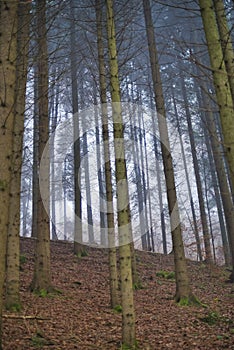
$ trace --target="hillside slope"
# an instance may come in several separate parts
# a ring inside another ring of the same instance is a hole
[[[56,295],[40,296],[32,294],[28,289],[32,277],[33,267],[33,239],[21,239],[21,245],[22,254],[26,257],[21,273],[21,298],[23,305],[23,309],[20,314],[13,315],[6,311],[4,312],[3,341],[4,350],[21,350],[34,349],[67,350],[71,349],[90,350],[116,350],[120,348],[121,340],[121,314],[110,309],[109,304],[108,271],[108,252],[98,249],[88,249],[88,256],[80,258],[73,255],[71,243],[57,242],[51,242],[53,284],[61,293]],[[143,289],[135,291],[135,299],[137,326],[137,337],[140,349],[145,350],[184,349],[202,349],[206,350],[223,349],[233,349],[234,339],[234,319],[233,305],[234,297],[231,284],[225,282],[228,274],[221,268],[211,269],[203,263],[188,262],[193,290],[197,297],[208,307],[181,307],[176,305],[173,300],[175,289],[175,280],[156,275],[160,271],[173,271],[173,257],[137,251],[138,267],[142,282]]]

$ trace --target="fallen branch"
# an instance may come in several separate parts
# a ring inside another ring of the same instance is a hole
[[[3,314],[2,318],[3,316],[3,318],[16,319],[21,319],[25,320],[29,319],[44,320],[49,320],[49,318],[47,318],[39,316],[35,316],[19,315],[11,315]]]

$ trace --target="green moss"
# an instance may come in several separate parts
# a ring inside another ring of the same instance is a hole
[[[138,343],[136,340],[135,343],[133,347],[128,346],[130,345],[122,344],[120,350],[139,350]]]
[[[210,311],[207,316],[200,318],[199,318],[201,321],[206,323],[210,325],[210,326],[215,325],[219,320],[220,322],[220,316],[217,312],[213,311]]]
[[[1,180],[0,178],[0,191],[5,191],[7,187],[7,182],[5,180]]]
[[[136,290],[144,289],[144,288],[141,281],[139,279],[138,282],[133,284],[133,289]]]
[[[122,313],[122,306],[120,305],[116,305],[113,310],[117,313]]]
[[[201,303],[200,301],[196,296],[192,295],[188,297],[183,297],[178,300],[178,305],[181,306],[198,306],[207,307],[206,305]]]
[[[156,274],[157,277],[161,277],[169,280],[175,280],[175,272],[173,271],[167,271],[161,270],[162,271],[158,271]]]
[[[16,303],[7,303],[6,305],[6,309],[12,312],[16,313],[21,311],[22,310],[22,306],[20,302]]]

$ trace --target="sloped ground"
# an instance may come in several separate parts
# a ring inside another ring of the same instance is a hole
[[[47,349],[54,350],[70,349],[91,350],[116,350],[120,348],[121,340],[121,315],[109,308],[108,270],[108,258],[107,251],[96,249],[89,249],[87,257],[77,258],[72,251],[72,244],[61,242],[51,242],[52,258],[52,276],[54,285],[62,294],[47,296],[37,296],[28,291],[33,269],[33,241],[29,239],[22,239],[22,253],[26,258],[21,275],[22,282],[21,291],[21,298],[23,305],[23,309],[20,315],[14,315],[4,312],[3,341],[3,350]],[[234,296],[232,284],[226,283],[227,275],[224,269],[219,268],[211,269],[202,263],[188,262],[194,294],[208,307],[181,307],[176,305],[173,300],[175,289],[175,281],[155,275],[160,270],[173,271],[173,257],[150,253],[137,252],[138,267],[144,289],[135,291],[135,297],[137,332],[138,343],[141,350],[188,349],[202,349],[206,350],[223,349],[234,349],[234,326],[233,307]]]

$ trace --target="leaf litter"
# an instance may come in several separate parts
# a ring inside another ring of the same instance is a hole
[[[28,290],[32,278],[34,261],[33,240],[29,238],[21,238],[21,254],[25,257],[21,272],[21,301],[24,309],[19,313],[14,315],[4,310],[3,327],[3,350],[29,350],[33,349],[56,350],[70,350],[74,349],[85,350],[118,350],[121,346],[121,314],[114,311],[110,308],[108,260],[108,251],[95,248],[87,248],[88,255],[84,257],[76,257],[73,253],[73,247],[72,243],[57,241],[51,242],[51,257],[52,281],[53,285],[61,293],[44,296],[35,295]],[[137,251],[137,265],[143,288],[138,290],[134,291],[136,315],[136,333],[139,350],[189,349],[211,350],[234,349],[234,320],[233,309],[234,299],[233,286],[226,282],[229,273],[222,267],[209,267],[203,263],[188,261],[188,267],[193,291],[199,299],[207,307],[183,307],[176,305],[173,299],[175,292],[175,280],[163,277],[173,272],[173,256]]]

